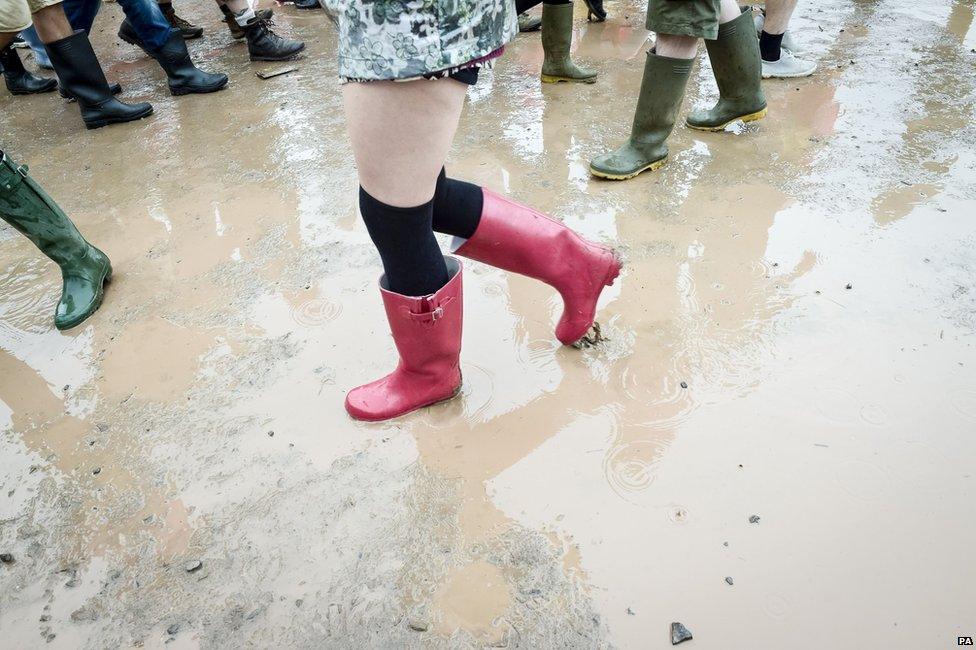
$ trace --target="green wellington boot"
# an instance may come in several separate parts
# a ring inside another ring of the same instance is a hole
[[[719,26],[717,39],[706,41],[707,52],[721,96],[713,109],[691,112],[686,119],[687,126],[704,131],[720,131],[733,121],[740,120],[747,122],[762,119],[767,113],[765,96],[761,86],[761,59],[751,12],[746,11],[737,18]]]
[[[595,83],[597,71],[577,66],[570,58],[573,18],[573,5],[570,3],[557,5],[543,3],[542,26],[541,38],[544,52],[544,60],[540,79],[545,83],[572,82]]]
[[[667,58],[648,51],[630,138],[626,143],[615,151],[594,158],[590,164],[590,173],[598,177],[613,180],[624,180],[632,178],[643,172],[657,169],[665,163],[668,155],[666,140],[672,131],[694,60]]]
[[[55,326],[62,330],[77,326],[99,308],[103,296],[103,284],[109,281],[112,273],[110,262],[106,255],[86,241],[53,200],[28,175],[27,166],[18,166],[0,151],[0,217],[26,236],[47,256],[60,266],[63,279],[62,295],[56,309]]]

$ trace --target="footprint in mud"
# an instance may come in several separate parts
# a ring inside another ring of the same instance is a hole
[[[323,325],[336,319],[342,313],[342,305],[319,298],[315,298],[304,302],[292,311],[292,316],[296,323],[303,326],[310,327],[314,327]]]

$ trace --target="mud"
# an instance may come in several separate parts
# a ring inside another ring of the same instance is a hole
[[[539,86],[539,35],[520,35],[495,70],[473,89],[448,167],[452,175],[504,191],[619,249],[628,266],[601,303],[601,342],[583,349],[562,348],[551,333],[560,305],[552,290],[526,279],[468,262],[462,394],[457,399],[385,425],[354,424],[341,409],[345,391],[390,369],[394,358],[375,285],[379,262],[355,211],[355,170],[344,133],[331,28],[319,13],[280,9],[278,25],[309,42],[298,71],[265,80],[226,33],[211,5],[178,8],[208,32],[190,48],[202,65],[231,74],[229,89],[210,96],[171,98],[156,65],[113,37],[121,13],[109,4],[99,18],[94,46],[128,98],[155,103],[153,119],[87,133],[74,106],[52,97],[0,97],[2,146],[30,168],[88,236],[110,255],[117,271],[102,311],[80,329],[59,334],[50,322],[60,282],[56,270],[11,228],[0,228],[0,548],[14,559],[0,566],[0,627],[8,647],[670,647],[670,624],[679,620],[695,632],[692,648],[944,648],[976,630],[972,460],[976,451],[976,222],[976,60],[972,2],[802,2],[792,29],[821,69],[813,79],[766,83],[768,118],[718,135],[675,129],[668,166],[625,183],[598,182],[587,175],[587,160],[626,137],[644,59],[643,8],[630,2],[608,3],[609,21],[588,25],[577,6],[577,56],[601,70],[595,86]],[[707,104],[717,93],[704,58],[694,74],[684,110]]]

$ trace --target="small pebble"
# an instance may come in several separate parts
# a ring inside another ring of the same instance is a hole
[[[726,577],[725,578],[725,582],[730,586],[734,584],[733,578],[728,576]]]
[[[166,633],[172,636],[176,635],[180,628],[180,623],[173,623],[167,628]]]
[[[188,572],[193,572],[199,570],[202,566],[202,562],[199,560],[189,560],[184,565],[184,569]]]
[[[761,518],[757,515],[753,515],[749,517],[749,523],[753,523],[754,524],[759,523],[760,519]]]
[[[100,467],[97,467],[92,470],[93,475],[98,475],[99,473],[100,475],[101,469]]]
[[[2,553],[0,556],[0,562],[9,564],[14,562],[14,558],[12,554],[8,553]]]
[[[429,624],[424,621],[412,619],[408,623],[408,629],[418,632],[426,632],[429,628]]]
[[[267,433],[267,434],[269,437],[273,437],[275,434],[276,433],[272,430],[269,430]]]
[[[851,290],[853,287],[852,283],[847,283],[845,287],[847,290]]]
[[[681,388],[685,389],[689,387],[688,386],[687,382],[683,381],[680,383]]]
[[[685,641],[693,638],[692,634],[681,622],[671,622],[671,639],[672,645],[676,645]]]

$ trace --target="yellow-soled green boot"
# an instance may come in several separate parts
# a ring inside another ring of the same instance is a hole
[[[643,172],[657,169],[665,163],[668,155],[666,140],[672,131],[691,71],[693,60],[669,58],[648,51],[630,138],[624,145],[614,151],[594,158],[590,164],[590,172],[597,177],[613,180],[624,180],[632,178]]]
[[[56,309],[55,326],[62,330],[77,326],[99,308],[103,295],[103,286],[111,277],[111,264],[106,255],[88,243],[54,201],[28,175],[26,166],[17,166],[0,150],[0,217],[28,238],[48,257],[58,264],[62,272],[63,284],[62,295]]]
[[[719,25],[717,39],[705,41],[707,52],[720,93],[720,97],[716,105],[708,110],[691,112],[685,120],[690,128],[705,131],[722,131],[729,124],[737,120],[745,122],[759,120],[766,115],[766,100],[761,85],[761,59],[751,12],[747,11],[728,23]]]
[[[595,83],[598,71],[577,66],[570,57],[573,19],[573,3],[566,4],[543,4],[541,37],[544,53],[541,80],[545,83],[572,82]]]

